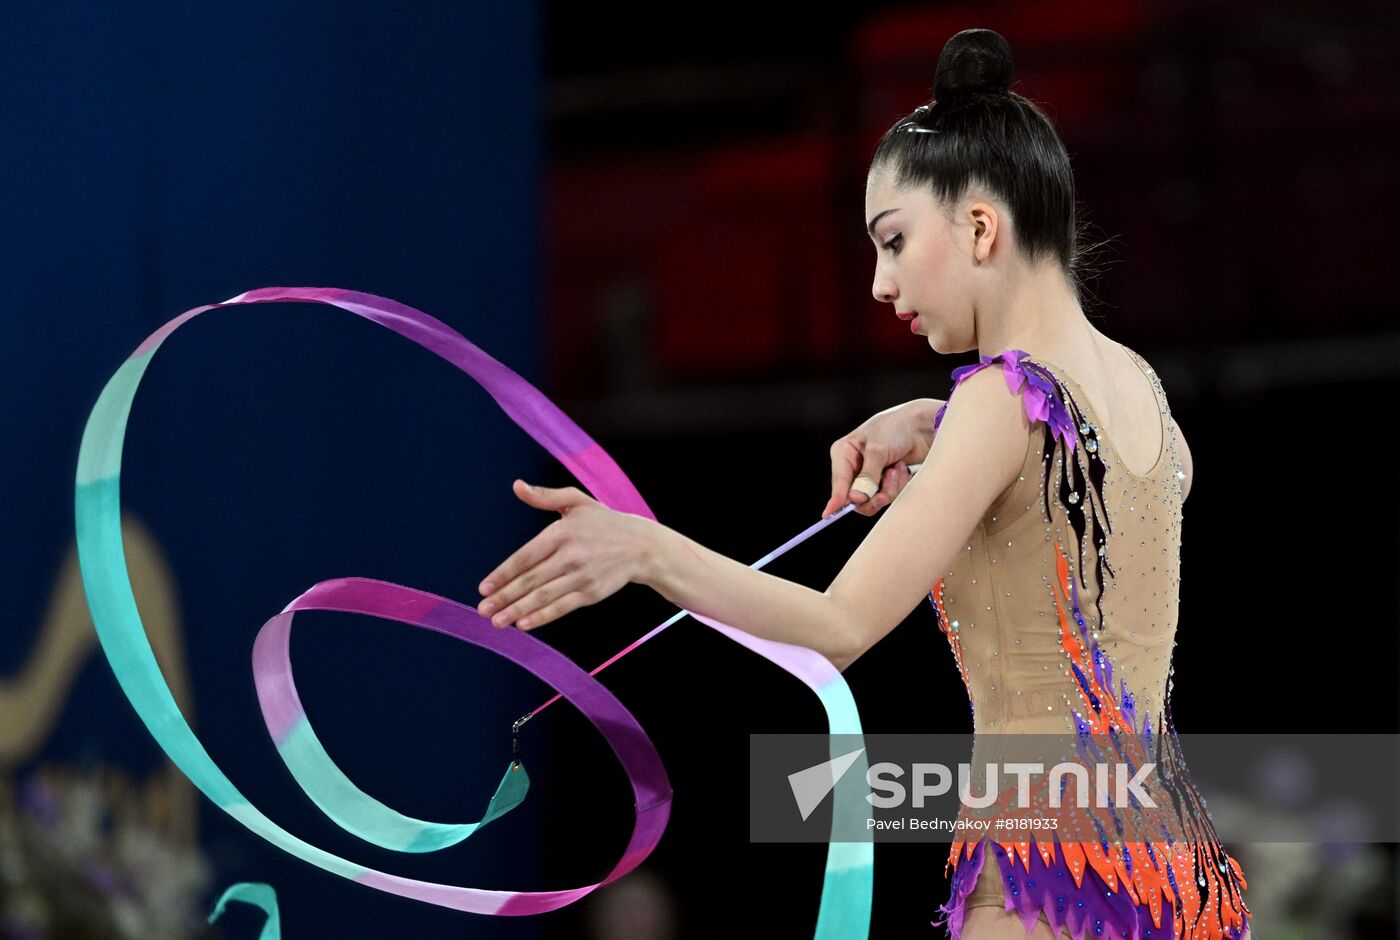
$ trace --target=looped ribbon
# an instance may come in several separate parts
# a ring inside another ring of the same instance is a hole
[[[158,666],[137,608],[125,561],[120,518],[119,475],[126,425],[137,388],[155,352],[177,328],[205,311],[259,303],[308,302],[333,306],[383,326],[453,364],[481,385],[516,424],[557,458],[601,504],[655,520],[638,490],[608,454],[536,388],[457,332],[432,316],[387,298],[342,289],[269,287],[243,293],[225,302],[193,308],[164,324],[140,344],[108,381],[89,415],[80,445],[75,490],[76,541],[85,592],[100,644],[125,695],[167,756],[214,804],[271,844],[312,865],[380,891],[466,912],[503,916],[536,914],[559,909],[622,877],[646,859],[659,842],[669,817],[673,791],[655,746],[627,708],[589,673],[528,632],[496,629],[472,607],[419,589],[368,578],[339,578],[318,582],[264,624],[253,642],[253,672],[264,723],[291,775],[319,808],[343,829],[373,844],[402,852],[431,852],[460,842],[523,802],[530,782],[518,754],[510,763],[481,820],[447,825],[406,817],[363,792],[339,769],[314,733],[295,689],[289,649],[292,620],[299,610],[328,610],[362,614],[444,634],[499,654],[546,682],[590,720],[614,751],[627,774],[635,796],[635,826],[625,850],[608,875],[594,885],[551,891],[492,890],[416,880],[365,867],[312,845],[280,827],[249,802],[216,764],[185,720]],[[873,837],[857,841],[830,841],[816,927],[817,940],[868,936],[873,882]],[[840,672],[816,650],[767,640],[695,613],[690,615],[795,676],[815,693],[826,711],[834,750],[837,735],[862,734],[856,703]],[[281,928],[274,893],[265,884],[239,882],[221,896],[211,920],[232,900],[257,905],[268,913],[261,940],[278,940]],[[847,774],[837,785],[837,806],[867,774],[862,751],[857,774]],[[783,546],[785,550],[854,508],[850,504]]]

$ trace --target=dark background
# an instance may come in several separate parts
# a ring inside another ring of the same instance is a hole
[[[1193,454],[1172,710],[1180,731],[1397,731],[1399,508],[1390,404],[1400,364],[1393,268],[1399,43],[1387,4],[857,4],[821,13],[809,5],[624,10],[574,4],[155,4],[135,8],[50,5],[9,9],[0,28],[5,307],[0,311],[7,503],[0,578],[8,603],[0,694],[23,685],[72,535],[72,481],[82,423],[105,380],[146,335],[184,310],[266,285],[339,286],[389,296],[439,317],[543,389],[615,457],[666,525],[748,563],[816,521],[829,493],[828,445],[873,412],[912,397],[945,397],[961,357],[939,358],[870,296],[873,254],[862,220],[865,169],[879,134],[931,94],[933,68],[946,38],[970,25],[996,28],[1011,42],[1019,91],[1047,109],[1069,149],[1100,269],[1087,310],[1098,326],[1154,363]],[[479,577],[550,520],[510,494],[512,477],[555,486],[574,482],[455,370],[370,324],[327,308],[269,304],[199,317],[156,355],[133,412],[123,472],[123,506],[159,539],[177,585],[198,732],[240,789],[290,830],[361,863],[435,881],[521,890],[591,884],[611,869],[631,828],[629,789],[601,737],[569,707],[553,707],[528,725],[521,745],[534,782],[527,805],[451,851],[413,858],[362,846],[320,817],[293,786],[258,723],[247,655],[257,626],[317,580],[356,574],[401,582],[474,604]],[[810,936],[825,849],[747,843],[747,733],[822,730],[821,706],[795,679],[688,619],[603,673],[658,745],[676,793],[664,841],[637,873],[556,914],[516,920],[457,914],[360,888],[282,855],[203,801],[198,838],[211,872],[197,914],[232,880],[266,880],[278,888],[287,940],[309,936]],[[551,695],[536,681],[473,649],[383,623],[304,615],[293,646],[303,698],[332,754],[370,792],[403,811],[442,821],[477,818],[509,754],[509,723]],[[114,766],[144,776],[163,762],[99,655],[86,657],[39,749],[0,755],[0,822],[24,826],[35,779]],[[969,730],[967,694],[927,606],[846,672],[868,732]],[[923,936],[946,893],[946,844],[878,847],[873,937]],[[537,634],[589,669],[673,612],[657,595],[634,586]],[[1264,846],[1239,846],[1262,936],[1282,927],[1308,932],[1345,870],[1320,855],[1284,889]],[[873,521],[851,514],[768,569],[816,587],[829,583]],[[1394,936],[1394,845],[1361,859],[1380,878],[1324,935]],[[0,936],[17,935],[34,888],[0,893]],[[211,934],[255,936],[256,916],[236,908]]]

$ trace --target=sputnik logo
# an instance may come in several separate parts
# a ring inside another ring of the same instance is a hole
[[[789,775],[788,780],[803,820],[807,820],[810,815],[842,778],[865,749],[861,748],[849,753]]]

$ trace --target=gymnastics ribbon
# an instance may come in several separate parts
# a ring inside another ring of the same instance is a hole
[[[224,891],[208,918],[209,923],[214,923],[222,916],[229,902],[238,902],[258,907],[264,911],[265,918],[258,940],[281,940],[280,913],[274,889],[266,883],[241,882],[232,885]]]
[[[668,821],[672,791],[658,752],[636,719],[604,686],[563,655],[525,631],[497,629],[470,606],[409,587],[367,578],[338,578],[316,583],[263,625],[254,642],[253,671],[264,722],[290,772],[310,798],[340,827],[374,844],[404,852],[433,851],[460,841],[523,801],[529,782],[519,757],[511,761],[480,822],[465,824],[433,823],[404,816],[364,793],[338,769],[313,732],[295,690],[289,656],[290,625],[299,610],[333,610],[377,617],[444,634],[497,653],[547,682],[596,726],[621,762],[634,792],[636,817],[632,838],[614,868],[597,884],[561,890],[528,892],[484,889],[415,880],[367,868],[310,844],[282,828],[251,804],[219,768],[182,716],[157,663],[138,612],[125,561],[120,519],[119,474],[126,426],[137,387],[154,353],[180,325],[209,310],[283,301],[322,303],[377,323],[450,362],[481,385],[516,424],[556,457],[597,500],[613,509],[655,519],[639,492],[609,455],[536,388],[441,321],[394,300],[342,289],[269,287],[247,292],[224,302],[194,308],[167,322],[138,346],[107,383],[89,415],[80,446],[75,491],[76,540],[84,587],[98,638],[123,692],[167,756],[215,805],[276,847],[327,871],[384,892],[473,913],[513,916],[543,913],[568,905],[635,869],[657,845]],[[868,936],[873,878],[873,839],[829,842],[815,937],[819,940]],[[834,758],[837,735],[862,734],[857,707],[839,670],[813,649],[770,641],[694,613],[697,619],[793,675],[814,691],[826,710]],[[260,905],[269,913],[262,940],[275,940],[279,930],[275,901],[268,886],[242,883],[224,892],[214,917],[229,899]],[[836,786],[838,807],[864,782],[866,766],[862,751],[857,774],[847,773]],[[854,507],[849,505],[803,535],[810,534]]]

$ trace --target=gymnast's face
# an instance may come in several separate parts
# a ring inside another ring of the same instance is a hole
[[[871,235],[877,254],[872,293],[878,301],[891,303],[895,314],[916,314],[912,321],[914,331],[922,335],[936,352],[948,354],[977,349],[974,314],[978,275],[978,236],[980,229],[976,210],[987,208],[986,203],[964,198],[959,213],[950,219],[927,186],[897,186],[889,165],[876,165],[868,176],[865,201],[865,220],[874,220]]]

